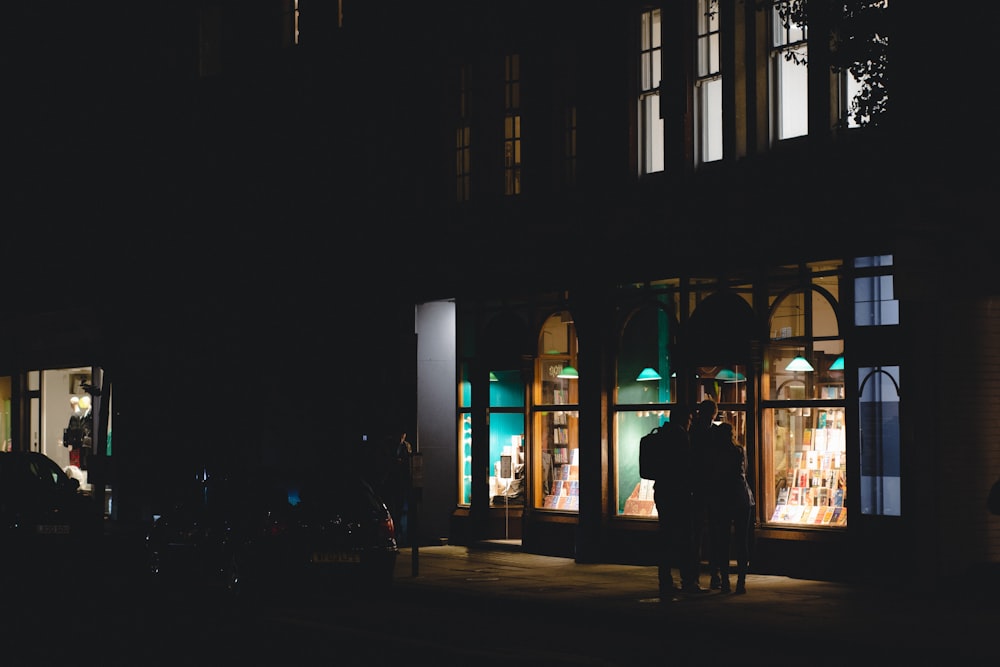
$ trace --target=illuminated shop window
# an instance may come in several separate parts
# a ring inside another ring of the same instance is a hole
[[[519,481],[523,478],[524,402],[524,387],[520,369],[489,371],[489,483],[491,503],[510,504],[523,503],[524,494]],[[459,365],[458,428],[459,453],[458,460],[458,505],[467,506],[471,504],[473,479],[472,424],[472,387],[468,363],[464,362]]]
[[[578,389],[579,375],[585,371],[577,367],[577,338],[573,319],[568,311],[559,311],[548,317],[539,336],[538,356],[535,363],[535,382],[533,394],[533,413],[532,500],[535,507],[555,511],[577,512],[579,508],[579,420]]]
[[[761,451],[763,473],[761,518],[768,524],[823,527],[843,527],[847,525],[847,443],[845,423],[845,396],[844,345],[837,316],[836,296],[839,292],[839,264],[821,270],[807,266],[810,287],[786,292],[772,296],[770,316],[770,338],[764,358],[762,382],[761,432],[763,439]]]
[[[520,369],[491,371],[490,377],[489,440],[489,488],[491,505],[523,505],[525,496],[524,481],[525,477],[524,440],[524,387]]]
[[[472,414],[463,410],[459,415],[459,431],[458,436],[460,444],[458,504],[467,506],[471,504],[472,490]]]
[[[614,434],[613,465],[617,515],[633,517],[656,517],[657,513],[653,501],[653,482],[639,477],[639,439],[654,428],[661,426],[669,420],[670,409],[677,399],[677,379],[671,354],[671,340],[676,330],[676,318],[668,308],[672,301],[670,296],[662,295],[663,307],[653,305],[638,309],[629,317],[622,331],[616,370],[616,384],[614,398]]]
[[[472,491],[472,416],[471,412],[472,400],[472,387],[469,375],[469,364],[464,362],[459,365],[458,402],[458,440],[459,444],[458,471],[459,480],[458,489],[458,504],[467,506],[471,503]]]

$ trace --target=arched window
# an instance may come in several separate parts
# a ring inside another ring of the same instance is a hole
[[[844,346],[838,319],[836,275],[811,276],[809,287],[789,289],[773,297],[769,319],[769,339],[764,355],[761,382],[761,419],[763,486],[763,520],[777,525],[846,526],[846,491],[847,449],[846,445],[843,360]]]
[[[639,478],[639,441],[642,436],[668,420],[671,405],[676,401],[677,393],[676,365],[672,356],[677,320],[663,305],[653,303],[639,308],[631,313],[624,323],[617,360],[614,402],[614,470],[617,516],[655,517],[657,513],[653,502],[652,481]]]
[[[900,480],[901,476],[900,454],[899,397],[899,367],[895,366],[859,367],[859,436],[861,460],[861,482],[860,507],[862,514],[899,516],[901,512]]]
[[[524,494],[513,481],[514,477],[500,474],[509,472],[503,465],[514,460],[514,449],[522,450],[525,428],[525,383],[521,359],[532,351],[529,329],[523,317],[512,312],[500,312],[487,322],[481,336],[482,343],[479,349],[470,343],[463,346],[459,363],[458,392],[458,503],[466,507],[473,502],[473,487],[483,483],[487,472],[490,504],[512,504],[523,503]],[[485,382],[488,369],[488,405],[486,417],[489,430],[488,448],[478,449],[479,445],[473,445],[473,397],[476,382]],[[475,326],[473,321],[462,321],[459,330],[466,333]],[[485,373],[478,380],[473,376],[478,372]],[[480,452],[478,460],[474,460],[474,451]]]
[[[579,431],[578,379],[581,371],[577,366],[577,337],[573,318],[569,311],[562,310],[554,313],[546,319],[539,333],[532,404],[533,443],[532,452],[532,501],[537,508],[560,511],[577,512],[579,508]]]

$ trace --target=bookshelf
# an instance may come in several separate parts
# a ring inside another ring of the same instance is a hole
[[[839,407],[805,409],[801,420],[796,420],[800,427],[789,432],[787,456],[784,460],[783,473],[776,490],[775,505],[770,517],[771,523],[829,526],[846,526],[846,444],[844,424],[844,408]]]
[[[578,448],[556,447],[553,449],[552,482],[543,500],[543,509],[579,510],[579,452]]]
[[[545,406],[535,413],[535,441],[538,445],[537,455],[539,475],[534,478],[534,497],[537,507],[550,510],[579,511],[579,461],[578,438],[577,381],[558,377],[564,365],[572,365],[573,360],[570,356],[546,357],[538,360],[534,398],[537,405]]]

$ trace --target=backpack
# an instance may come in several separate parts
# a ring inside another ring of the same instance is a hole
[[[663,427],[654,427],[649,433],[641,437],[639,443],[639,473],[641,478],[655,481],[662,473],[664,463],[666,444],[665,442],[667,435]]]

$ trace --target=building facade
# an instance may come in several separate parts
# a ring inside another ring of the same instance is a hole
[[[120,275],[147,277],[160,305],[126,317],[128,293],[110,295],[97,363],[137,383],[133,396],[155,396],[153,384],[138,381],[143,359],[170,369],[196,348],[215,379],[234,371],[262,346],[281,349],[266,368],[287,362],[329,380],[330,393],[276,389],[286,424],[332,412],[341,437],[352,439],[383,415],[404,416],[421,457],[419,542],[513,539],[527,550],[591,561],[652,562],[656,527],[648,483],[638,477],[637,438],[668,419],[673,405],[713,397],[747,449],[758,522],[754,569],[799,575],[905,581],[945,579],[1000,560],[1000,524],[986,511],[985,496],[1000,472],[1000,447],[993,445],[999,384],[994,172],[975,157],[996,145],[996,124],[987,114],[975,69],[934,52],[941,13],[899,2],[760,2],[734,0],[438,3],[191,0],[148,4],[141,23],[106,10],[92,22],[109,41],[116,33],[135,57],[107,69],[88,119],[113,139],[111,174],[87,171],[86,151],[51,147],[75,198],[34,205],[52,161],[34,149],[45,125],[36,119],[15,154],[26,156],[16,193],[29,221],[71,215],[79,202],[108,209],[110,222],[92,252],[125,238],[133,245],[107,266]],[[374,355],[331,352],[318,315],[332,310],[353,327],[352,343]],[[137,243],[136,218],[160,233],[155,243]],[[142,471],[150,449],[137,443],[129,470]],[[267,272],[266,288],[247,287],[264,266],[293,268]],[[242,396],[222,391],[225,409],[239,414]],[[157,346],[137,345],[134,333],[153,328]],[[974,42],[966,64],[983,61],[986,46]],[[315,331],[289,343],[304,318]],[[35,367],[12,355],[11,372]],[[207,367],[187,360],[187,378]],[[187,326],[208,313],[211,327]],[[107,176],[121,187],[107,198]]]
[[[754,568],[786,574],[899,582],[944,579],[997,560],[996,520],[985,510],[985,495],[998,471],[988,434],[995,398],[989,365],[977,367],[977,379],[958,383],[944,358],[960,332],[974,332],[974,357],[993,357],[995,284],[978,241],[950,238],[945,230],[960,219],[989,239],[996,233],[984,187],[990,177],[967,170],[969,132],[993,141],[996,131],[976,121],[950,138],[924,123],[915,104],[939,65],[920,56],[913,35],[930,17],[914,8],[866,2],[854,24],[837,14],[837,4],[812,2],[804,15],[797,3],[704,2],[604,4],[593,14],[565,5],[466,16],[448,53],[452,82],[441,146],[453,135],[454,158],[436,173],[454,175],[454,193],[441,194],[431,219],[444,221],[457,244],[453,296],[455,325],[454,468],[453,540],[516,539],[528,550],[592,561],[654,562],[656,525],[650,484],[638,477],[638,439],[668,419],[672,404],[714,398],[747,449],[757,502]],[[888,68],[850,69],[841,60],[848,48]],[[441,409],[421,403],[420,424],[440,443],[444,430],[424,417]]]

